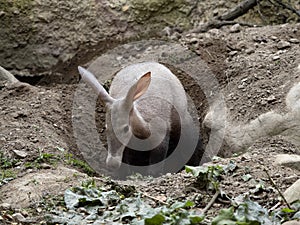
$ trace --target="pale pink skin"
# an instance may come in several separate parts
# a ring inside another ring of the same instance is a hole
[[[107,167],[112,170],[117,170],[120,166],[122,162],[123,152],[126,146],[130,145],[130,143],[138,143],[142,140],[147,140],[148,148],[152,149],[163,143],[163,140],[171,141],[168,136],[170,132],[171,123],[176,126],[177,122],[180,128],[180,121],[172,116],[172,109],[176,108],[180,115],[187,115],[187,102],[184,89],[177,77],[168,69],[164,66],[155,62],[146,62],[129,66],[118,72],[114,79],[110,88],[110,95],[97,80],[93,74],[81,67],[78,68],[83,80],[89,84],[99,96],[101,100],[106,108],[106,120],[108,148],[108,155],[106,161]],[[160,146],[160,151],[165,147]]]

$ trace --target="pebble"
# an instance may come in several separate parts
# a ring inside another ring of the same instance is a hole
[[[42,209],[40,208],[36,208],[36,211],[39,213],[43,212],[42,211]]]
[[[14,213],[12,216],[14,219],[20,222],[21,222],[26,220],[24,216],[20,213]]]
[[[288,203],[292,203],[298,200],[300,200],[300,179],[298,179],[295,183],[288,188],[283,194]]]
[[[275,159],[274,162],[275,165],[279,165],[286,166],[291,168],[296,169],[300,171],[300,157],[299,155],[291,154],[278,154]]]
[[[214,29],[216,28],[209,30],[208,33],[209,34],[213,36],[219,36],[221,33],[222,32],[218,29]]]
[[[217,16],[219,12],[218,9],[214,9],[213,12],[213,16]]]
[[[276,97],[273,95],[272,95],[268,97],[267,100],[269,103],[276,101]]]
[[[3,216],[4,220],[5,221],[9,220],[12,221],[13,219],[13,218],[10,214],[6,214]]]
[[[22,158],[26,158],[28,154],[26,153],[28,152],[17,150],[13,150],[14,153],[17,157]]]
[[[230,53],[229,51],[229,56],[233,56],[237,54],[239,52],[235,51],[231,51]]]
[[[275,41],[279,38],[275,36],[271,36],[270,39],[274,41]]]
[[[179,32],[174,32],[170,37],[170,39],[175,41],[179,40],[182,36]]]
[[[83,207],[81,207],[76,210],[80,213],[86,214],[84,215],[89,215],[88,211]]]
[[[1,209],[8,210],[12,207],[11,206],[9,203],[1,203],[0,206]]]
[[[50,165],[46,163],[43,163],[40,165],[42,169],[48,169],[52,168],[51,165]]]
[[[239,24],[233,24],[235,25],[231,26],[229,31],[232,33],[237,33],[241,31],[241,25]]]
[[[189,42],[191,44],[196,44],[198,42],[198,38],[194,37],[190,39]]]
[[[246,49],[245,52],[247,54],[251,54],[255,52],[256,51],[252,48],[248,48],[250,49]]]
[[[277,60],[281,58],[280,57],[279,55],[275,55],[274,57],[273,55],[273,60]]]
[[[291,43],[297,44],[300,43],[300,40],[295,38],[292,38],[288,41]]]
[[[292,47],[291,46],[290,42],[284,41],[279,41],[277,44],[277,48],[280,49],[284,49]]]

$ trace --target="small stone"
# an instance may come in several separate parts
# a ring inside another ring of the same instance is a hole
[[[24,151],[17,150],[13,150],[14,153],[17,157],[22,158],[26,158],[27,157],[27,153]]]
[[[292,38],[288,41],[291,43],[296,44],[300,43],[300,40],[296,38]]]
[[[231,27],[229,31],[232,33],[237,33],[241,31],[241,27],[240,24],[235,24],[232,26]]]
[[[192,37],[189,41],[190,44],[194,44],[198,43],[198,38],[193,37],[193,39]]]
[[[235,49],[238,50],[240,50],[245,49],[247,45],[244,41],[239,41],[241,42],[238,42]]]
[[[4,220],[5,221],[9,221],[7,220],[11,221],[13,220],[13,219],[12,215],[8,214],[6,214],[3,216]]]
[[[77,209],[78,212],[86,215],[89,215],[88,211],[83,207],[81,207]]]
[[[279,165],[288,167],[299,170],[300,172],[300,155],[292,154],[280,154],[276,156],[274,163],[275,165]]]
[[[16,9],[17,10],[15,10],[12,12],[16,15],[19,15],[20,13],[20,11]]]
[[[254,42],[263,43],[267,43],[267,39],[265,37],[261,36],[255,36],[252,38]]]
[[[0,205],[0,209],[7,210],[9,210],[11,207],[12,206],[8,203],[1,203]]]
[[[42,209],[40,208],[36,208],[36,211],[39,213],[43,212],[42,211]]]
[[[129,5],[126,5],[122,6],[122,11],[124,12],[128,11],[129,7],[130,9]]]
[[[28,217],[29,215],[29,213],[27,211],[23,209],[22,211],[21,209],[21,212],[24,217]]]
[[[52,168],[51,165],[47,164],[48,163],[44,163],[40,164],[41,169],[48,169]]]
[[[252,48],[248,48],[250,49],[246,49],[245,52],[247,54],[251,54],[255,52],[256,51]]]
[[[176,41],[180,39],[181,38],[181,34],[177,32],[174,32],[170,37],[170,39]]]
[[[26,220],[24,216],[20,213],[14,213],[12,216],[13,218],[19,222],[25,221]]]
[[[219,12],[218,9],[214,9],[213,12],[213,16],[217,16]]]
[[[295,183],[288,188],[283,194],[288,203],[292,203],[298,200],[300,200],[300,179],[298,179]]]
[[[237,54],[239,52],[235,51],[231,51],[230,53],[229,51],[229,56],[233,56]]]
[[[210,30],[207,32],[207,33],[214,36],[219,36],[221,32],[219,31],[221,30],[215,28]]]
[[[275,36],[271,36],[270,39],[274,41],[275,41],[279,38]]]
[[[273,55],[273,59],[274,61],[280,59],[280,56],[279,55],[275,55],[274,57]]]
[[[267,98],[267,102],[270,103],[276,101],[276,97],[273,95],[272,95]]]
[[[290,42],[284,41],[279,41],[277,45],[278,50],[279,49],[284,49],[292,47],[291,46]]]

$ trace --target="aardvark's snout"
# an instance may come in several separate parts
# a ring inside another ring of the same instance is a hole
[[[106,165],[109,170],[113,171],[119,169],[121,165],[122,159],[118,157],[115,157],[108,155],[106,161]]]

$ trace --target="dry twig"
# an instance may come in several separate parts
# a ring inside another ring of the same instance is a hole
[[[212,206],[216,200],[220,193],[220,192],[218,189],[210,201],[202,211],[203,214],[205,214]]]
[[[265,171],[267,175],[269,180],[270,180],[271,183],[278,192],[281,197],[287,206],[287,207],[291,209],[291,207],[289,203],[287,201],[282,193],[278,187],[275,183],[273,179],[271,177],[266,168],[264,168],[264,172]]]

